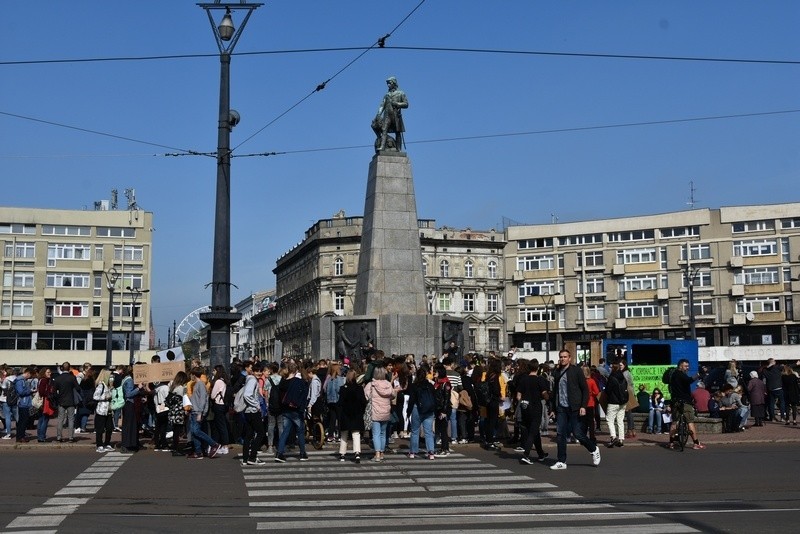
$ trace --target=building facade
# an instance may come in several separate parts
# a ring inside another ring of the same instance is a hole
[[[108,276],[114,268],[119,276],[114,287],[111,325],[113,363],[128,363],[131,345],[136,359],[150,345],[150,299],[153,214],[139,209],[119,210],[55,210],[0,207],[0,236],[3,240],[3,283],[0,307],[0,362],[16,365],[90,362],[97,365],[105,363],[110,297]]]
[[[257,354],[256,345],[256,333],[254,321],[254,317],[261,312],[269,308],[271,303],[274,308],[275,290],[262,291],[255,292],[235,304],[235,310],[242,315],[240,320],[233,324],[231,328],[235,338],[235,345],[232,351],[234,356],[238,357],[242,360],[251,360]]]
[[[800,203],[783,204],[702,209],[646,216],[568,223],[508,227],[505,254],[507,313],[506,333],[511,344],[531,350],[544,350],[546,331],[550,334],[550,347],[559,347],[570,341],[585,343],[605,336],[650,339],[684,339],[695,333],[701,347],[714,347],[800,344],[800,324],[794,314],[798,301],[800,266]]]
[[[320,220],[306,231],[304,239],[279,259],[275,269],[277,306],[275,336],[281,344],[285,356],[311,356],[312,318],[326,315],[349,316],[353,311],[363,217],[347,217],[341,212],[332,218]],[[505,241],[502,233],[467,230],[435,229],[435,220],[419,219],[419,226],[426,286],[430,313],[466,318],[469,324],[470,338],[466,351],[504,350],[503,250]]]

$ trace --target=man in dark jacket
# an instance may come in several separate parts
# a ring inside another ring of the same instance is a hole
[[[69,435],[68,442],[74,442],[74,425],[76,404],[75,399],[75,392],[79,390],[79,385],[75,376],[71,371],[71,366],[68,362],[64,362],[61,367],[61,372],[54,380],[54,384],[57,397],[58,413],[56,432],[57,441],[62,442],[62,431],[66,420],[68,427]]]
[[[767,420],[778,421],[787,419],[785,400],[782,385],[782,366],[777,364],[773,358],[769,358],[767,365],[763,372],[766,383],[766,387],[768,395],[767,410]],[[780,419],[778,419],[775,412],[776,400],[780,408]]]
[[[559,352],[558,366],[554,372],[553,388],[551,396],[557,418],[557,429],[558,433],[557,448],[557,462],[550,468],[554,470],[562,470],[567,468],[566,460],[567,454],[567,439],[572,434],[592,455],[592,463],[596,466],[600,465],[601,457],[599,449],[585,434],[579,418],[585,416],[589,396],[588,385],[581,369],[572,363],[572,356],[570,352],[564,349]]]

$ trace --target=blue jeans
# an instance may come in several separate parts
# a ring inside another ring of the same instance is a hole
[[[560,406],[557,406],[557,430],[558,434],[557,443],[557,461],[566,463],[567,453],[567,440],[571,433],[578,441],[582,445],[590,452],[594,452],[598,447],[588,439],[579,420],[579,411]]]
[[[11,436],[12,421],[14,419],[12,407],[7,404],[9,403],[3,402],[2,405],[2,412],[4,420],[5,426],[4,433]]]
[[[779,389],[769,390],[768,393],[767,414],[769,419],[776,420],[775,408],[776,400],[778,400],[779,404],[781,417],[786,418],[786,408],[785,399],[782,388]]]
[[[452,408],[449,419],[450,425],[450,440],[455,442],[458,438],[457,415],[457,408]]]
[[[42,441],[46,439],[47,430],[50,417],[43,414],[41,414],[38,420],[37,425],[37,440]]]
[[[291,428],[295,426],[301,456],[306,454],[305,441],[305,421],[299,412],[288,410],[282,414],[284,423],[280,433],[277,453],[280,455],[284,454],[287,441],[291,433]]]
[[[423,420],[420,416],[417,406],[413,406],[410,424],[411,431],[410,440],[410,453],[415,454],[419,453],[419,443],[420,427],[424,428],[426,446],[427,452],[433,453],[435,447],[434,440],[434,432],[433,427],[434,417],[434,413],[428,414]]]
[[[195,453],[200,454],[202,453],[202,446],[201,442],[209,446],[215,445],[215,443],[201,428],[201,422],[197,420],[197,414],[192,412],[189,416],[189,428],[191,429],[192,441]]]
[[[661,431],[662,415],[662,410],[650,409],[648,419],[648,432],[658,433]]]
[[[374,451],[381,453],[385,450],[387,441],[386,437],[388,424],[388,421],[372,421],[371,432]]]

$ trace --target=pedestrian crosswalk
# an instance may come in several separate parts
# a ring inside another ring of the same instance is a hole
[[[646,534],[698,532],[693,528],[642,512],[617,510],[611,504],[587,502],[576,492],[560,489],[554,484],[461,454],[455,454],[432,461],[425,459],[409,459],[402,455],[387,456],[383,463],[338,462],[331,451],[310,451],[306,463],[290,457],[287,463],[242,467],[249,500],[250,516],[257,521],[257,529],[294,531],[317,528],[330,532],[501,532],[508,533],[537,531],[563,534],[591,529],[593,533],[610,534],[642,533]]]

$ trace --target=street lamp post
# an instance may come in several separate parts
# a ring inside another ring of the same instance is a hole
[[[239,320],[241,315],[232,311],[230,304],[230,131],[239,121],[239,114],[230,108],[230,61],[233,50],[252,12],[263,4],[239,2],[235,3],[217,0],[213,3],[202,3],[196,4],[206,11],[220,52],[220,86],[218,132],[216,197],[211,310],[200,315],[200,319],[209,324],[208,343],[211,367],[228,364],[230,360],[230,325]],[[231,11],[245,10],[246,13],[239,29],[235,28]],[[219,25],[215,23],[213,12],[224,9],[225,13]]]
[[[113,307],[114,291],[116,284],[119,279],[120,275],[116,269],[113,267],[105,273],[105,275],[107,282],[107,287],[109,291],[108,318],[106,341],[106,368],[110,368],[112,364],[113,327]]]
[[[132,298],[131,319],[131,323],[129,345],[130,356],[129,361],[131,366],[135,363],[134,352],[134,339],[135,333],[134,329],[135,325],[136,309],[136,305],[141,295],[149,292],[149,289],[142,290],[138,288],[127,286],[126,289],[130,293]]]
[[[550,347],[549,340],[549,321],[550,323],[549,312],[550,304],[551,304],[555,296],[561,294],[558,292],[552,294],[544,295],[542,297],[545,303],[546,329],[546,338],[545,342],[546,356],[545,361],[548,362],[549,360],[549,351]]]

